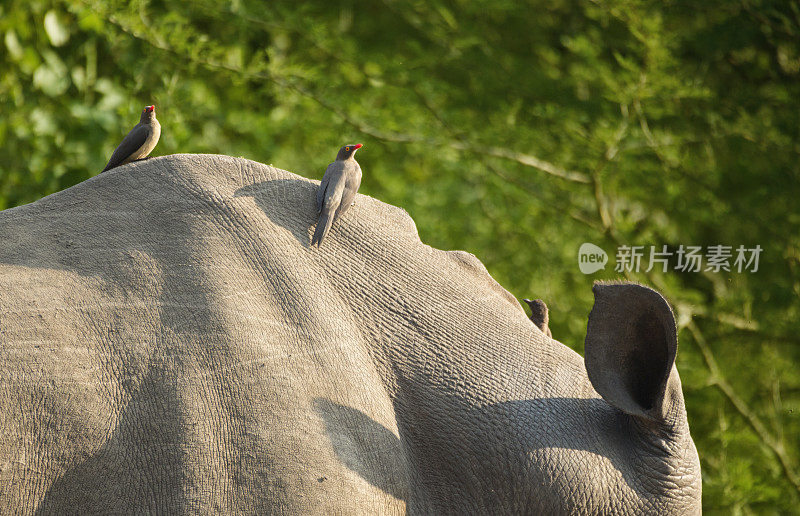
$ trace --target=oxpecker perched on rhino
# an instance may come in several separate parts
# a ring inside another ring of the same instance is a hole
[[[360,185],[362,174],[361,168],[354,158],[356,151],[362,147],[360,143],[341,147],[334,162],[328,165],[318,190],[316,200],[319,216],[317,224],[312,240],[311,245],[320,246],[334,222],[344,214],[354,202],[355,196]]]
[[[103,172],[124,164],[141,159],[146,158],[155,147],[160,137],[161,129],[160,124],[156,118],[154,104],[144,108],[140,117],[140,121],[125,137],[113,153],[106,166],[102,172]]]

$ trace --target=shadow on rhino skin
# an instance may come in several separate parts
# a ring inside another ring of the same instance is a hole
[[[359,410],[339,404],[323,398],[316,398],[314,402],[314,409],[325,423],[325,432],[339,461],[372,485],[400,500],[408,500],[408,467],[404,449],[396,435],[379,423]]]
[[[272,222],[291,232],[300,244],[304,247],[310,246],[309,228],[316,223],[316,198],[317,186],[310,182],[294,179],[276,179],[253,184],[242,187],[235,191],[234,197],[252,197],[258,206]]]
[[[326,434],[339,461],[372,485],[400,500],[408,500],[408,469],[404,451],[400,441],[396,435],[364,413],[357,409],[345,406],[323,398],[316,398],[314,402],[314,408],[324,421]]]
[[[431,403],[432,396],[424,401],[416,399],[396,402],[398,428],[406,449],[395,434],[359,410],[324,399],[315,400],[315,408],[325,421],[326,433],[339,460],[347,467],[375,486],[396,497],[414,503],[397,489],[401,484],[387,483],[386,471],[376,475],[375,464],[400,465],[414,469],[415,476],[429,486],[434,486],[442,500],[455,500],[467,494],[507,501],[526,493],[528,498],[546,504],[546,498],[555,496],[558,504],[571,503],[558,497],[575,482],[592,483],[588,476],[591,466],[583,474],[580,467],[595,457],[617,470],[628,487],[637,491],[642,490],[634,467],[636,454],[628,428],[629,417],[601,399],[561,398],[539,398],[501,402],[478,407],[468,406],[454,398],[445,397]],[[397,479],[407,478],[409,473],[391,472]],[[595,487],[602,490],[605,479],[599,478]],[[403,407],[414,411],[409,418]]]
[[[128,404],[123,409],[108,441],[93,454],[71,467],[49,487],[37,509],[36,514],[145,514],[155,510],[181,514],[189,509],[187,494],[183,489],[186,458],[181,443],[185,423],[182,419],[179,399],[173,382],[150,373],[142,381]]]

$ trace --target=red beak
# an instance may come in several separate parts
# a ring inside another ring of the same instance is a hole
[[[147,107],[148,111],[153,111],[155,110],[155,106],[153,105]]]
[[[360,149],[363,145],[359,143],[359,144],[354,145],[354,149]]]

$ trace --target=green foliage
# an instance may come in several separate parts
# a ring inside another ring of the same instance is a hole
[[[704,468],[704,506],[711,513],[795,512],[800,502],[800,340],[798,336],[800,312],[800,159],[800,5],[794,0],[584,2],[561,0],[542,2],[435,0],[304,2],[240,0],[221,2],[6,0],[0,5],[0,64],[0,209],[26,203],[95,175],[146,104],[155,103],[164,132],[155,153],[208,152],[248,157],[318,179],[341,143],[363,141],[359,160],[365,172],[362,192],[405,208],[416,219],[422,240],[437,247],[466,249],[476,254],[499,281],[519,297],[542,297],[549,305],[554,336],[581,351],[593,280],[617,277],[612,265],[595,275],[582,275],[576,266],[579,244],[592,241],[613,255],[618,245],[762,245],[761,263],[757,273],[630,273],[627,277],[659,287],[676,307],[681,326],[679,362],[691,425]]]

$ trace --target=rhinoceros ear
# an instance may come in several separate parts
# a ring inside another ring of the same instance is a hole
[[[596,283],[593,288],[595,303],[589,316],[585,346],[585,366],[592,385],[605,401],[627,413],[653,421],[664,421],[670,418],[673,406],[681,397],[680,381],[674,365],[677,349],[677,336],[675,318],[666,300],[654,290],[637,284],[613,283]]]

